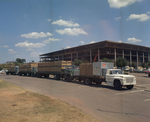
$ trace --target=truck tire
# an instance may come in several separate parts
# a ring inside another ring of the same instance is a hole
[[[70,75],[66,75],[68,76],[65,76],[65,81],[70,82],[71,80],[71,79]]]
[[[60,75],[58,73],[56,76],[56,80],[60,80]]]
[[[102,82],[100,81],[101,82],[96,82],[97,85],[101,85]]]
[[[133,85],[126,85],[126,88],[130,90],[135,86]]]
[[[37,78],[42,78],[42,75],[41,74],[37,74]]]
[[[7,73],[6,71],[6,75],[9,75],[8,71]]]
[[[119,80],[115,80],[114,83],[114,88],[117,90],[121,90],[122,88],[122,86]]]
[[[87,78],[84,80],[84,83],[87,85],[91,85],[92,83],[91,79]]]

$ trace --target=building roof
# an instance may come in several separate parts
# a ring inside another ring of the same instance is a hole
[[[40,56],[53,55],[65,54],[63,53],[67,54],[68,53],[78,52],[84,50],[99,49],[97,48],[107,47],[118,48],[130,50],[135,50],[139,51],[150,52],[150,47],[143,46],[132,44],[120,42],[111,41],[107,40],[103,41],[102,41],[90,44],[82,45],[75,47],[70,48],[56,51],[40,55]]]

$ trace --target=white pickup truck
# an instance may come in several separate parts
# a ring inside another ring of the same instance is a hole
[[[119,69],[107,69],[106,72],[105,81],[108,85],[112,85],[116,88],[114,89],[120,89],[123,87],[121,86],[126,86],[127,89],[132,89],[136,83],[136,80],[135,76],[131,75],[127,75],[123,74],[123,72]]]

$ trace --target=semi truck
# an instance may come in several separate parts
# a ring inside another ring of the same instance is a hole
[[[33,73],[34,75],[34,69],[33,71],[34,67],[37,67],[38,65],[38,63],[26,63],[24,64],[19,66],[19,70],[18,75],[20,76],[25,75],[23,76],[28,76],[26,75],[31,76]]]
[[[6,73],[6,75],[10,75],[9,74],[13,75],[17,75],[19,72],[19,66],[14,66],[10,67]]]
[[[114,86],[115,89],[122,89],[123,85],[124,86],[128,89],[132,89],[136,83],[136,79],[135,76],[131,75],[126,75],[120,70],[122,69],[113,69],[114,65],[113,63],[103,62],[95,62],[91,63],[85,63],[81,64],[79,70],[77,70],[73,65],[71,69],[70,67],[72,66],[68,67],[70,68],[66,68],[65,75],[65,77],[67,81],[72,81],[70,80],[76,79],[80,81],[83,80],[86,85],[90,85],[95,82],[97,84],[102,84],[100,83],[104,82],[108,85]]]

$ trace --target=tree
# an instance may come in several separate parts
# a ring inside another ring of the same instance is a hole
[[[116,66],[118,67],[122,67],[120,68],[127,66],[127,60],[125,58],[119,57],[116,59]]]
[[[24,59],[17,58],[16,61],[16,62],[21,63],[25,63],[27,61]]]
[[[135,69],[136,65],[133,61],[132,66],[133,67],[134,67]]]
[[[36,61],[32,60],[32,64],[33,63]]]
[[[146,63],[142,63],[141,67],[142,66],[144,69],[146,67]]]
[[[0,65],[0,70],[2,70],[3,69]]]
[[[74,65],[78,66],[83,63],[81,60],[79,60],[75,59],[74,61]]]
[[[111,60],[107,58],[103,58],[102,61],[103,62],[113,62]]]

